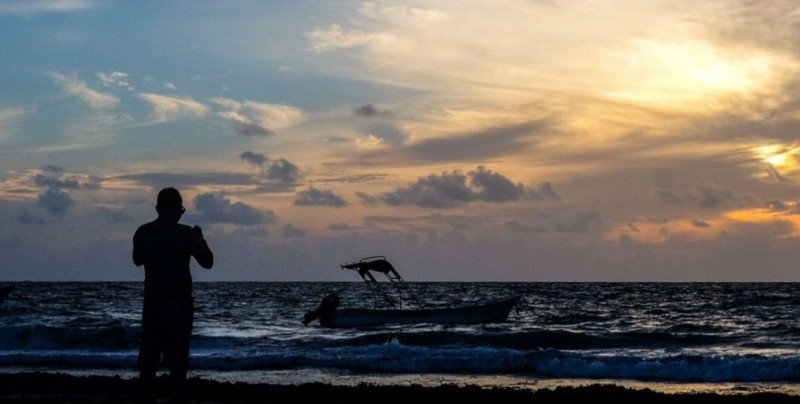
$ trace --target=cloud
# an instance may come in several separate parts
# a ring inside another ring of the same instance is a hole
[[[531,188],[527,189],[527,195],[533,200],[560,200],[560,196],[556,193],[552,186],[551,182],[544,182],[535,188]]]
[[[787,214],[800,214],[800,202],[793,200],[789,201],[775,200],[770,200],[765,203],[766,208],[771,211],[775,212],[779,212]]]
[[[364,150],[373,150],[382,148],[386,146],[398,146],[403,144],[409,139],[409,135],[392,119],[387,119],[393,115],[387,110],[382,110],[371,104],[364,105],[352,108],[352,114],[357,117],[366,119],[359,119],[352,122],[355,128],[362,136],[355,140],[357,148]]]
[[[357,107],[353,107],[353,114],[357,116],[365,117],[369,117],[386,116],[391,115],[391,112],[387,110],[381,110],[371,104],[367,104]]]
[[[33,180],[36,185],[44,188],[48,187],[53,188],[79,188],[81,184],[78,179],[61,176],[54,176],[51,174],[38,174],[34,176]]]
[[[525,149],[526,143],[532,137],[542,132],[550,126],[549,120],[537,120],[523,123],[498,126],[458,136],[426,140],[413,145],[406,150],[408,155],[418,154],[427,159],[443,159],[454,160],[488,158],[500,156],[508,156]]]
[[[263,154],[250,151],[246,151],[240,154],[240,158],[249,164],[259,169],[265,179],[280,184],[289,185],[298,183],[302,177],[302,173],[298,166],[282,158],[273,161]]]
[[[600,226],[602,222],[600,213],[596,210],[592,210],[588,211],[578,212],[571,217],[565,218],[555,221],[552,229],[557,232],[576,233],[585,233],[594,228]]]
[[[489,170],[482,166],[478,166],[476,170],[469,173],[470,177],[470,185],[478,190],[476,194],[476,199],[488,202],[506,202],[520,199],[525,192],[525,187],[520,183],[515,184],[508,178],[496,172]]]
[[[361,138],[357,138],[355,141],[356,147],[361,150],[374,150],[378,149],[383,148],[385,140],[372,134],[370,134]]]
[[[420,7],[401,5],[376,4],[368,1],[360,6],[359,13],[369,18],[390,21],[400,24],[410,26],[419,26],[435,24],[443,22],[449,19],[448,13],[442,11]]]
[[[382,180],[388,177],[388,174],[378,173],[365,173],[361,174],[342,175],[329,178],[316,179],[317,182],[328,183],[344,183],[351,184],[375,181]]]
[[[0,193],[8,194],[25,195],[29,197],[40,194],[46,190],[60,190],[93,189],[99,188],[101,183],[102,179],[88,174],[80,173],[73,173],[65,172],[61,167],[49,165],[39,169],[33,169],[18,171],[11,171],[6,173],[7,178],[0,182]]]
[[[60,173],[65,171],[64,167],[54,165],[52,164],[48,164],[42,167],[42,171],[49,172]]]
[[[516,233],[545,233],[551,230],[548,227],[541,224],[534,224],[524,223],[517,220],[511,220],[505,223],[505,227],[509,230]]]
[[[312,187],[307,190],[299,192],[298,193],[293,205],[300,206],[318,206],[339,207],[343,207],[347,205],[347,201],[329,190],[320,190]]]
[[[719,9],[706,20],[706,29],[709,36],[726,44],[737,47],[747,45],[759,49],[768,48],[793,53],[797,53],[797,44],[800,40],[800,28],[797,24],[797,4],[792,0],[781,0],[764,3],[755,3],[744,0],[726,2],[728,7]]]
[[[234,186],[249,189],[251,193],[268,192],[288,192],[298,185],[302,174],[295,165],[283,159],[279,159],[266,164],[264,168],[259,168],[259,174],[228,172],[189,173],[163,173],[157,172],[149,173],[118,175],[102,179],[103,182],[132,181],[145,185],[156,190],[166,187],[173,187],[181,189],[215,186],[217,187]]]
[[[115,71],[109,73],[99,72],[95,74],[103,87],[112,88],[122,88],[126,89],[130,91],[134,91],[133,87],[129,81],[129,74],[122,72]]]
[[[356,140],[356,146],[361,149],[371,149],[380,148],[386,145],[393,146],[400,146],[408,140],[409,135],[399,127],[392,123],[373,120],[364,120],[355,124],[357,130],[365,136]]]
[[[244,225],[250,225],[269,224],[276,221],[276,215],[271,211],[262,211],[255,208],[242,202],[231,203],[224,191],[198,194],[193,200],[194,205],[198,213],[189,217],[205,223],[228,223]]]
[[[151,172],[153,173],[130,174],[115,176],[104,179],[104,181],[132,181],[146,185],[154,189],[161,189],[165,187],[174,187],[178,189],[182,189],[213,185],[220,186],[244,186],[257,184],[261,183],[259,177],[251,174],[218,172],[185,174],[177,173],[167,173]]]
[[[331,144],[335,144],[348,143],[350,139],[340,136],[327,136],[322,139],[323,143]]]
[[[257,167],[262,167],[267,163],[268,159],[264,154],[250,151],[246,151],[240,154],[240,158],[246,162]]]
[[[655,191],[656,194],[663,203],[671,205],[692,205],[707,208],[715,208],[720,206],[737,202],[745,199],[738,195],[728,188],[716,186],[704,185],[697,185],[691,190],[683,193],[665,189],[659,189]]]
[[[246,123],[238,122],[234,124],[234,133],[245,136],[258,136],[263,137],[270,136],[274,135],[274,132],[266,128],[257,125]]]
[[[119,223],[123,223],[132,222],[133,218],[123,209],[119,208],[115,208],[101,207],[98,211],[105,221],[110,224]]]
[[[52,165],[46,165],[40,170],[30,170],[29,173],[32,176],[28,178],[34,186],[41,188],[75,189],[82,188],[90,188],[97,187],[101,179],[92,176],[87,174],[79,173],[70,173],[65,171],[63,167]]]
[[[390,161],[394,163],[401,161],[412,163],[423,161],[436,162],[459,161],[470,162],[495,158],[512,156],[529,150],[537,136],[544,134],[546,129],[550,128],[552,124],[548,118],[519,124],[502,125],[464,134],[453,134],[449,136],[418,140],[404,144],[399,147],[377,150],[373,147],[368,154],[360,154],[359,159],[374,162]],[[372,144],[365,140],[364,144]]]
[[[333,49],[348,48],[367,43],[371,40],[371,36],[360,31],[344,32],[339,24],[332,24],[327,27],[315,29],[306,36],[310,42],[310,49],[314,52],[320,52]]]
[[[90,0],[5,0],[0,3],[0,15],[14,15],[29,16],[34,14],[47,12],[54,13],[62,13],[71,12],[88,9],[93,6],[94,1]]]
[[[463,173],[456,171],[449,173],[444,173],[440,175],[431,175],[427,177],[418,179],[416,183],[404,188],[399,188],[392,192],[384,194],[380,199],[385,203],[392,206],[407,205],[414,205],[429,208],[448,208],[463,205],[476,199],[475,192],[468,187],[467,178]]]
[[[381,198],[376,196],[374,196],[361,192],[356,192],[356,196],[361,200],[362,204],[366,205],[367,206],[372,206],[377,205],[381,203]]]
[[[356,193],[362,202],[368,205],[381,202],[391,206],[413,205],[428,208],[448,208],[455,207],[478,201],[490,203],[502,203],[520,200],[534,194],[537,200],[558,198],[555,192],[549,184],[537,190],[532,191],[520,183],[514,183],[502,174],[487,169],[483,166],[478,166],[476,170],[470,171],[466,175],[459,171],[445,172],[440,175],[429,175],[406,187],[399,187],[394,191],[378,196],[372,196],[362,193]]]
[[[86,83],[74,77],[70,77],[56,73],[50,73],[50,77],[57,83],[60,84],[67,94],[78,98],[94,109],[104,109],[113,107],[119,104],[120,99],[112,94],[94,90],[88,87]]]
[[[291,238],[304,238],[308,236],[308,230],[295,226],[291,224],[284,224],[281,229],[281,233],[284,237]]]
[[[25,108],[8,108],[6,109],[0,109],[0,125],[8,121],[19,117],[23,115],[28,112]]]
[[[42,217],[32,213],[25,209],[20,213],[17,217],[20,222],[24,224],[36,224],[36,225],[45,223],[45,221]]]
[[[697,198],[698,200],[697,204],[702,207],[706,207],[711,208],[719,206],[735,199],[735,194],[729,189],[718,187],[700,186],[698,190]]]
[[[298,166],[282,158],[271,161],[265,172],[265,178],[276,181],[283,184],[296,184],[300,181],[302,174],[299,169]]]
[[[542,234],[547,233],[567,233],[584,234],[602,227],[602,218],[600,212],[595,209],[590,210],[573,212],[564,212],[557,214],[542,214],[529,221],[511,220],[507,221],[504,225],[505,228],[516,233]]]
[[[162,123],[169,122],[185,118],[199,118],[205,116],[208,112],[209,108],[205,105],[187,97],[180,98],[150,93],[141,93],[137,96],[149,103],[154,109],[152,123]]]
[[[22,116],[30,112],[24,108],[20,108],[12,108],[0,109],[0,140],[4,139],[9,137],[13,122]]]
[[[328,229],[338,232],[351,232],[355,230],[351,225],[344,223],[332,223],[328,225]]]
[[[45,208],[46,211],[52,215],[63,215],[73,204],[73,200],[69,194],[57,188],[50,187],[38,196],[37,204]]]
[[[216,98],[211,100],[223,110],[217,113],[221,117],[234,123],[234,131],[238,134],[248,136],[271,136],[278,130],[292,126],[302,121],[303,113],[301,109],[285,105],[264,103],[252,101],[238,101],[226,98]]]
[[[655,191],[656,195],[659,197],[662,202],[671,205],[679,205],[684,203],[684,198],[677,193],[670,190],[660,189]]]
[[[769,164],[765,166],[765,170],[767,173],[767,178],[768,178],[777,182],[790,182],[790,180],[782,175],[775,167]]]
[[[618,42],[621,34],[644,29],[651,20],[640,22],[632,18],[626,21],[596,13],[570,12],[570,7],[542,7],[540,2],[520,2],[511,7],[499,7],[491,2],[473,4],[466,8],[458,2],[438,2],[427,7],[398,6],[380,3],[368,3],[360,7],[357,15],[349,15],[346,21],[350,28],[335,23],[315,28],[306,35],[310,50],[317,53],[347,49],[361,65],[358,71],[365,79],[409,88],[434,89],[440,94],[486,94],[496,87],[507,97],[514,93],[513,88],[528,90],[553,75],[570,82],[594,67],[586,65],[585,60],[603,54],[598,43],[608,47]],[[548,20],[547,24],[530,26],[531,15]],[[520,44],[537,48],[537,52],[518,52]],[[612,24],[616,26],[615,30],[597,29]],[[576,37],[593,39],[593,41],[576,41]],[[556,42],[572,46],[552,46]]]

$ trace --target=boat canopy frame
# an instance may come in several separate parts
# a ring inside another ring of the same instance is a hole
[[[375,308],[398,309],[402,309],[404,302],[410,302],[416,305],[420,309],[426,308],[410,287],[385,256],[372,256],[364,258],[357,262],[339,265],[342,270],[347,269],[355,271],[359,274],[364,281],[373,298]],[[389,282],[379,282],[372,273],[382,273]],[[395,292],[391,292],[383,284],[392,284],[391,288]]]

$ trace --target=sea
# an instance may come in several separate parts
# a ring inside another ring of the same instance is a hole
[[[769,391],[800,395],[800,283],[410,283],[411,287],[427,307],[451,307],[519,295],[523,298],[505,321],[478,325],[393,325],[345,329],[327,329],[314,322],[305,327],[301,321],[305,312],[318,306],[324,295],[338,293],[342,307],[373,307],[374,300],[363,283],[194,283],[196,310],[192,343],[190,376],[221,381],[291,384],[314,382],[355,385],[360,383],[437,385],[447,384],[536,389],[566,385],[613,384],[672,392],[748,393]],[[0,307],[0,372],[10,373],[34,371],[135,377],[142,302],[143,283],[56,283],[20,282]]]

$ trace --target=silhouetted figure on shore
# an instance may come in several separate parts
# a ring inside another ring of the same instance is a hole
[[[143,396],[150,399],[154,398],[156,373],[162,362],[169,369],[170,393],[173,399],[182,400],[185,394],[185,385],[189,362],[189,352],[194,310],[190,261],[192,256],[203,268],[210,269],[213,265],[213,254],[207,245],[199,226],[191,227],[178,223],[185,210],[179,191],[173,188],[165,188],[158,193],[156,209],[158,218],[139,227],[134,235],[132,258],[136,266],[144,265],[145,279],[141,342],[138,361]]]

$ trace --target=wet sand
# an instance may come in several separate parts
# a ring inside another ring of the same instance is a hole
[[[189,380],[189,402],[202,403],[254,403],[259,402],[282,403],[396,403],[408,404],[416,402],[493,403],[517,403],[622,402],[673,403],[800,403],[800,396],[774,393],[727,394],[697,393],[665,394],[646,389],[634,389],[613,385],[596,384],[578,387],[561,387],[531,391],[522,389],[445,385],[430,387],[415,385],[398,386],[365,384],[346,386],[317,383],[307,383],[294,385],[270,384],[230,383],[193,378]],[[12,374],[0,374],[0,403],[139,403],[136,380],[104,376],[80,376],[46,373],[16,373]],[[167,402],[166,379],[159,379],[159,402]]]

